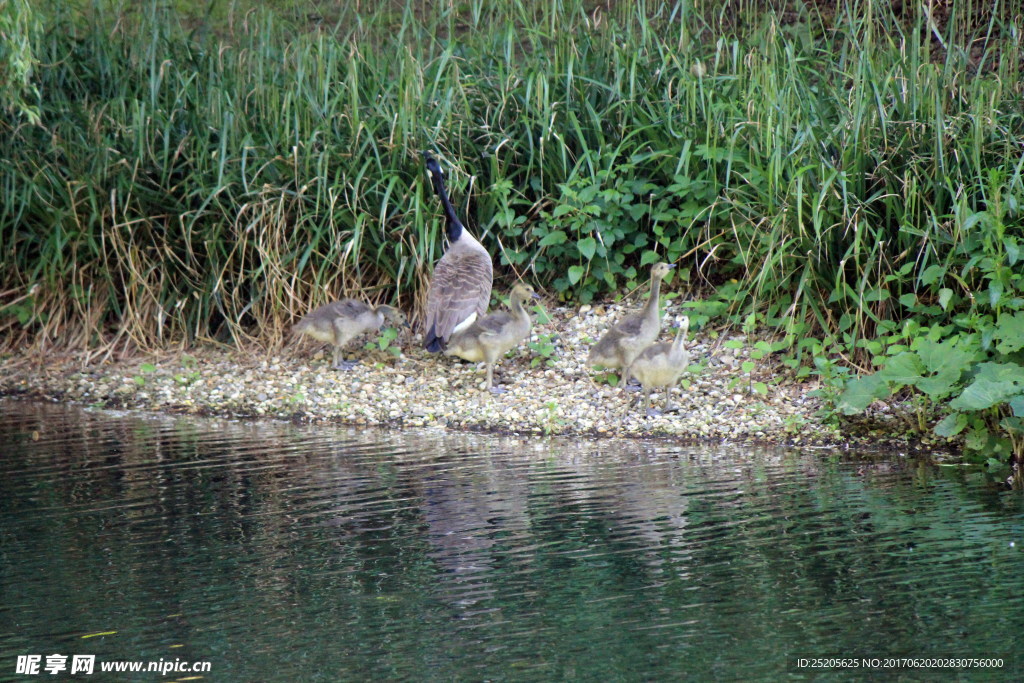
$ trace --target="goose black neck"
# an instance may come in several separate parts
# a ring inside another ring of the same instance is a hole
[[[430,156],[426,156],[426,168],[430,173],[434,189],[436,193],[441,201],[446,217],[446,230],[449,241],[453,242],[459,239],[465,227],[458,218],[446,192],[441,169],[437,161]]]

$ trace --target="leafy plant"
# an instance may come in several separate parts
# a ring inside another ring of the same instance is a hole
[[[545,435],[549,435],[565,425],[565,420],[558,415],[559,405],[556,401],[549,401],[544,406],[544,414],[542,420],[541,429]]]
[[[156,366],[150,363],[142,363],[139,368],[140,374],[135,376],[133,379],[136,385],[143,386],[147,383],[145,376],[154,372],[158,369]]]
[[[400,345],[396,343],[398,336],[398,330],[394,327],[386,327],[381,330],[379,335],[376,340],[367,341],[364,345],[364,350],[371,350],[378,349],[391,355],[397,357],[401,355],[402,351]]]
[[[555,364],[555,356],[557,335],[544,333],[536,335],[536,339],[528,342],[528,348],[530,348],[534,355],[530,362],[531,367],[536,367],[542,364],[552,368]]]
[[[1016,202],[1002,201],[1010,195],[998,174],[993,174],[987,210],[961,214],[961,230],[968,233],[961,247],[968,259],[958,273],[940,265],[930,267],[921,277],[928,293],[933,292],[936,305],[929,305],[916,295],[901,300],[903,305],[919,316],[908,321],[901,332],[885,338],[889,354],[879,360],[880,371],[849,381],[842,395],[839,408],[848,415],[862,412],[875,400],[887,400],[896,392],[909,391],[921,397],[924,406],[946,415],[934,425],[935,434],[946,438],[963,434],[964,448],[977,459],[1024,457],[1024,279],[1018,271],[1021,256],[1016,237],[1007,233],[1006,221],[1016,213]],[[952,306],[965,311],[953,316],[948,325],[918,322]],[[955,296],[948,282],[969,293],[968,297]]]

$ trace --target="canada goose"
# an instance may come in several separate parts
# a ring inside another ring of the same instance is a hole
[[[628,370],[631,363],[642,350],[655,341],[660,331],[659,301],[661,281],[675,265],[659,262],[652,266],[650,293],[645,307],[639,312],[627,316],[611,327],[597,343],[592,346],[588,356],[588,366],[600,365],[606,368],[623,368],[625,372],[620,380],[624,387],[630,378]]]
[[[387,305],[373,307],[361,301],[350,299],[345,299],[320,306],[303,317],[292,329],[294,334],[305,334],[319,341],[334,345],[333,365],[335,369],[352,369],[358,362],[342,360],[342,348],[358,335],[378,330],[386,318],[399,324],[404,323],[404,316],[399,310]]]
[[[650,410],[650,395],[652,387],[672,387],[688,365],[690,353],[684,348],[689,325],[689,317],[684,317],[678,328],[674,341],[654,344],[643,350],[633,361],[628,372],[639,380],[644,390],[645,399],[644,410],[648,415],[657,414]],[[670,401],[666,394],[666,411],[670,410]]]
[[[493,266],[489,253],[465,228],[457,216],[446,193],[440,164],[426,151],[424,155],[427,170],[431,177],[434,189],[441,201],[446,218],[446,232],[449,243],[448,248],[435,266],[428,294],[424,327],[424,347],[431,352],[443,351],[453,333],[470,325],[487,311],[493,282]]]
[[[534,288],[527,284],[519,283],[512,290],[510,296],[510,312],[495,312],[477,319],[467,327],[454,333],[450,339],[445,352],[448,355],[454,355],[472,362],[487,362],[487,390],[497,393],[493,386],[493,366],[499,358],[528,336],[532,323],[528,312],[524,309],[523,302],[530,298],[538,298]]]

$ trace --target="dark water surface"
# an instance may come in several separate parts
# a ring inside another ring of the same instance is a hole
[[[17,655],[94,654],[97,661],[209,661],[208,681],[390,680],[751,680],[802,679],[1019,680],[1024,623],[1024,507],[1020,493],[998,491],[962,468],[935,468],[894,455],[883,460],[746,446],[688,447],[652,442],[550,440],[423,432],[392,432],[114,413],[0,399],[0,680],[56,680],[60,676],[15,676]],[[800,669],[798,658],[1002,657],[1003,669]],[[175,680],[150,672],[120,680]],[[82,680],[111,680],[98,673]]]

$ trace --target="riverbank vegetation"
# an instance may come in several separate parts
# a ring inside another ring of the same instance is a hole
[[[7,349],[26,345],[131,349],[212,339],[276,346],[298,315],[332,298],[357,294],[417,313],[444,234],[418,152],[431,148],[449,164],[452,195],[492,255],[503,285],[520,276],[562,300],[584,303],[618,295],[642,284],[648,264],[663,259],[680,265],[671,287],[688,298],[694,326],[729,325],[745,331],[774,376],[818,377],[829,410],[852,416],[894,397],[919,407],[913,428],[963,437],[968,451],[997,461],[1024,452],[1024,217],[1024,17],[1018,3],[1005,0],[905,3],[876,0],[599,3],[471,0],[463,3],[280,3],[263,12],[243,3],[204,3],[198,12],[151,3],[38,4],[29,69],[22,50],[22,104],[0,115],[0,246],[0,333]]]

